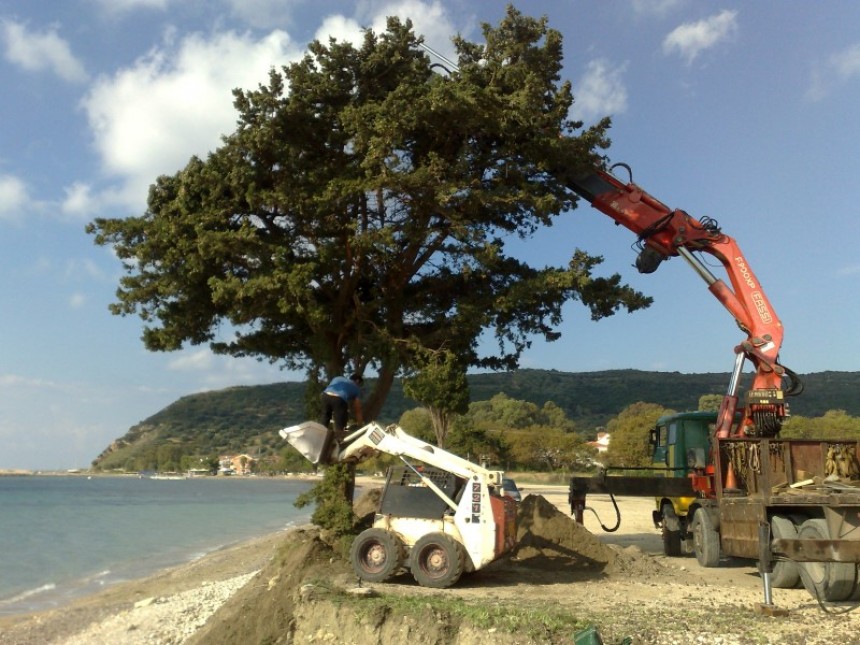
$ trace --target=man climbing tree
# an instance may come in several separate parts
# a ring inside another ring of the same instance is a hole
[[[112,313],[139,315],[144,321],[143,344],[152,351],[172,351],[189,344],[208,344],[215,352],[239,356],[255,356],[308,372],[310,382],[318,383],[349,370],[377,376],[363,406],[365,419],[376,417],[394,380],[428,349],[452,351],[464,366],[513,369],[534,336],[557,340],[563,303],[579,298],[597,320],[623,307],[631,311],[649,304],[649,299],[621,283],[619,276],[595,277],[591,272],[602,260],[575,249],[567,267],[534,267],[506,253],[506,237],[526,237],[575,205],[575,197],[550,169],[590,167],[601,162],[609,119],[587,129],[567,116],[573,100],[570,84],[560,81],[562,38],[545,23],[510,8],[498,27],[484,26],[482,44],[455,38],[459,69],[438,74],[408,22],[389,19],[385,33],[366,32],[362,44],[313,42],[305,59],[269,73],[268,85],[234,93],[239,125],[207,159],[194,158],[176,175],[159,177],[150,189],[147,212],[138,217],[96,220],[87,227],[97,244],[112,246],[125,267]],[[490,354],[478,341],[490,329],[499,343]],[[227,324],[236,334],[230,341],[216,337],[216,330]]]

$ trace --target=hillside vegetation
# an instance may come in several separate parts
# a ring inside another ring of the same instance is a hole
[[[185,396],[132,427],[102,452],[92,463],[98,469],[140,469],[142,464],[169,461],[170,453],[204,455],[210,458],[227,453],[249,452],[258,457],[277,456],[285,446],[276,433],[281,428],[306,420],[304,382],[286,382],[259,386],[237,387]],[[487,401],[501,392],[513,399],[531,402],[539,406],[552,401],[574,422],[578,432],[590,438],[601,427],[631,404],[642,401],[677,410],[696,409],[700,397],[706,394],[722,394],[728,381],[728,374],[715,373],[701,374],[666,373],[629,370],[577,373],[541,370],[521,370],[514,372],[469,375],[472,401]],[[790,401],[792,414],[818,418],[830,410],[845,410],[849,415],[860,416],[860,399],[855,395],[860,387],[860,372],[823,372],[803,376],[806,392]],[[396,383],[378,421],[385,423],[395,422],[408,410],[418,407],[416,402],[404,396],[400,384]]]

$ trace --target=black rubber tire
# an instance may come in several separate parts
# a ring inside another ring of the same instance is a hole
[[[662,514],[663,518],[662,525],[662,534],[664,555],[672,557],[678,557],[682,556],[682,549],[681,530],[677,529],[667,528],[667,525],[680,526],[680,521],[677,516],[671,503],[662,505]]]
[[[446,534],[436,532],[428,534],[419,539],[411,551],[410,558],[410,567],[413,577],[421,586],[433,588],[447,588],[457,583],[465,568],[465,554],[461,545]]]
[[[799,568],[796,562],[789,560],[774,560],[771,576],[771,583],[774,588],[794,588],[798,586],[800,582]],[[771,531],[773,539],[797,539],[797,529],[790,518],[779,516],[774,516],[771,520]]]
[[[839,562],[802,562],[798,564],[800,576],[804,586],[811,595],[821,601],[836,602],[846,600],[852,596],[857,578],[857,567],[855,563]],[[797,535],[802,539],[830,539],[828,528],[825,519],[813,518],[805,521],[801,526]]]
[[[378,528],[370,528],[359,534],[353,542],[350,551],[350,559],[354,572],[360,579],[372,582],[383,582],[391,578],[403,567],[405,560],[405,548],[400,538],[390,531]]]
[[[719,566],[720,558],[720,543],[719,534],[714,527],[710,515],[702,508],[697,508],[694,514],[691,527],[693,538],[694,550],[697,560],[702,567],[711,568]]]

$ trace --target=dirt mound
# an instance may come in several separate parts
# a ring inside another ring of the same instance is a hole
[[[210,643],[291,643],[291,635],[295,628],[296,607],[302,603],[302,587],[309,581],[325,580],[334,586],[347,584],[351,571],[346,563],[335,556],[330,546],[321,539],[319,528],[308,528],[290,532],[269,564],[212,617],[187,643],[203,645]]]
[[[518,516],[518,543],[513,555],[515,559],[536,566],[544,565],[554,567],[563,562],[567,568],[575,567],[594,568],[606,574],[629,573],[639,574],[657,572],[663,567],[634,546],[623,550],[603,543],[595,535],[566,515],[560,512],[555,506],[539,495],[528,495],[520,505]]]
[[[280,644],[314,641],[349,642],[358,644],[408,641],[417,645],[454,642],[469,643],[485,642],[483,635],[470,640],[456,634],[470,627],[462,624],[462,617],[436,615],[431,609],[420,607],[403,615],[382,603],[367,603],[359,620],[354,605],[339,600],[332,602],[327,596],[355,588],[355,576],[349,563],[327,542],[324,534],[316,526],[290,532],[269,564],[247,585],[232,598],[188,641],[189,645],[262,643]],[[497,586],[516,588],[522,584],[544,585],[562,574],[564,580],[587,578],[620,574],[639,576],[659,571],[662,567],[634,547],[622,550],[604,543],[541,496],[529,494],[519,506],[518,545],[511,557],[518,566],[498,561],[502,571],[488,572],[483,579]],[[363,490],[353,507],[357,517],[371,520],[378,507],[381,488]],[[410,580],[402,590],[413,587]]]

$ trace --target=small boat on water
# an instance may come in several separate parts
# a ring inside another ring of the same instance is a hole
[[[187,475],[176,473],[155,473],[148,478],[156,480],[181,480],[188,479]]]

